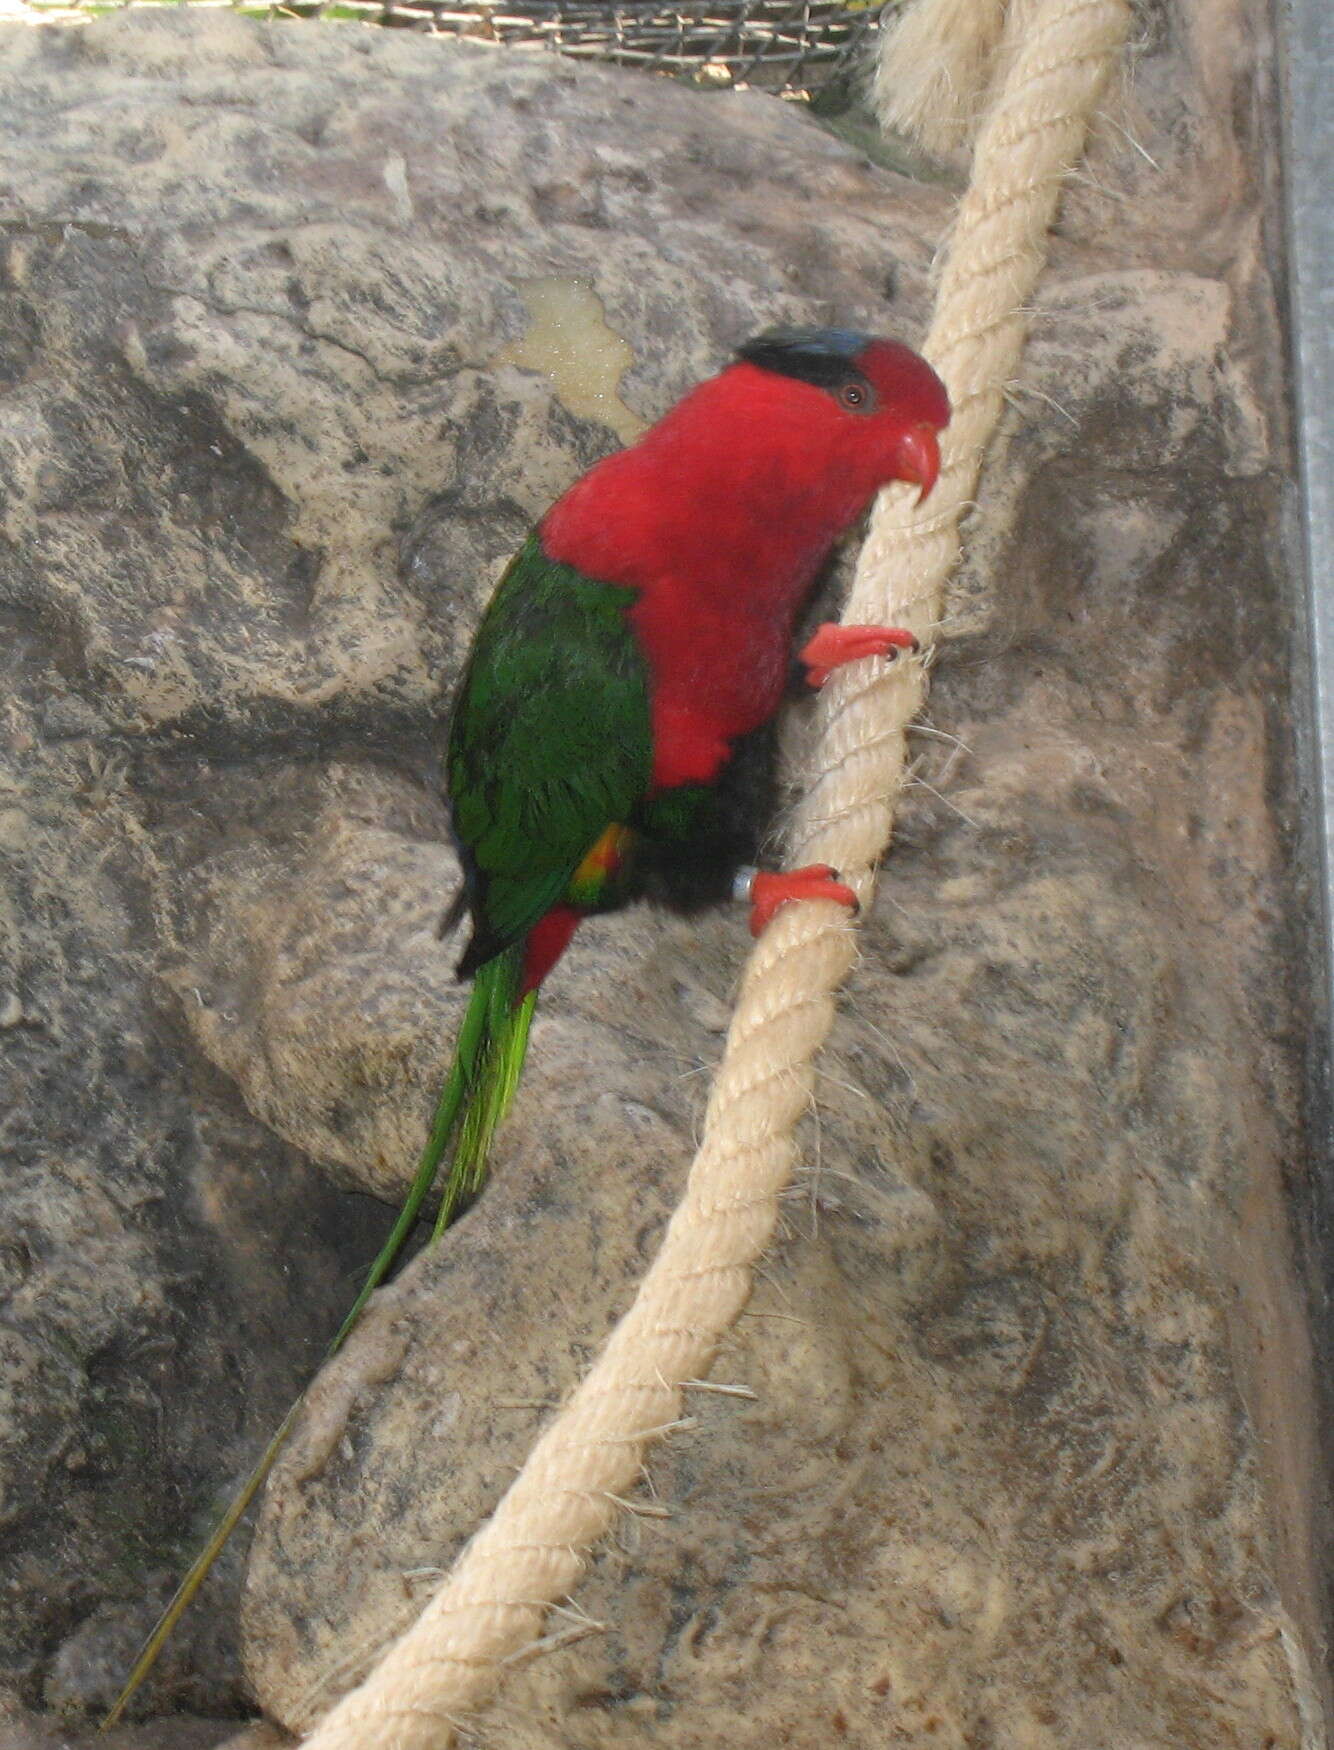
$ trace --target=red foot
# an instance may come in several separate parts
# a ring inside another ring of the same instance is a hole
[[[781,906],[791,900],[810,899],[832,900],[847,906],[855,913],[859,908],[859,902],[851,889],[837,879],[837,870],[821,863],[786,873],[757,872],[753,878],[750,891],[751,910],[750,927],[752,935],[759,936]]]
[[[849,662],[872,656],[887,656],[901,648],[916,653],[921,646],[914,634],[899,628],[871,626],[847,626],[835,623],[822,624],[799,654],[799,660],[808,668],[807,683],[814,688],[822,687],[835,669]]]

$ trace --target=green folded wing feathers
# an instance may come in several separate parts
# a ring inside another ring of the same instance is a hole
[[[624,820],[648,790],[652,764],[649,677],[644,655],[625,615],[635,592],[593,580],[546,557],[535,534],[512,562],[483,618],[453,711],[446,768],[455,828],[469,873],[475,917],[493,953],[519,939],[561,898],[576,866],[609,824]]]

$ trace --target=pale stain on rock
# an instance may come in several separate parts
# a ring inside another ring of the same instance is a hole
[[[495,365],[509,364],[540,371],[550,379],[563,405],[575,416],[599,421],[614,430],[623,443],[632,443],[648,426],[621,398],[620,387],[624,374],[634,362],[634,354],[622,336],[608,324],[604,307],[590,285],[580,280],[554,276],[542,276],[523,283],[519,288],[531,322],[522,338],[501,348],[491,361]]]

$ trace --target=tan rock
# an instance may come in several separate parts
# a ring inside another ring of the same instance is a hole
[[[873,169],[782,105],[381,32],[254,23],[209,11],[0,35],[0,601],[10,751],[0,781],[0,851],[17,874],[0,925],[18,1169],[6,1179],[0,1315],[0,1639],[18,1682],[69,1708],[104,1701],[172,1567],[328,1333],[384,1226],[316,1175],[394,1198],[409,1171],[461,1000],[433,925],[454,878],[433,776],[442,708],[479,603],[531,518],[613,438],[584,391],[649,419],[760,322],[820,318],[919,333],[949,195]],[[1299,1159],[1305,945],[1290,878],[1293,777],[1280,508],[1286,424],[1263,215],[1274,184],[1265,24],[1255,6],[1179,3],[1156,18],[1116,116],[1150,158],[1109,125],[1065,209],[1016,401],[987,474],[901,828],[824,1072],[786,1231],[739,1326],[691,1408],[543,1655],[518,1664],[476,1734],[507,1747],[937,1745],[969,1750],[1311,1750],[1319,1619],[1307,1333],[1289,1262],[1282,1170]],[[244,1616],[249,1682],[271,1714],[297,1725],[357,1676],[471,1533],[634,1290],[684,1173],[746,938],[736,917],[687,924],[641,913],[589,926],[544,998],[523,1089],[480,1206],[386,1293],[319,1387],[267,1497]],[[174,1653],[158,1703],[236,1709],[225,1584]],[[598,354],[570,411],[533,364],[532,291],[555,279]],[[614,384],[608,330],[635,361]]]

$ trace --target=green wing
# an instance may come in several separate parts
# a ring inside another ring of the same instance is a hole
[[[562,897],[574,870],[608,825],[624,821],[649,788],[652,760],[649,677],[644,655],[625,617],[636,592],[593,580],[547,558],[534,534],[509,566],[481,622],[452,716],[446,766],[455,830],[464,858],[476,935],[467,959],[474,966],[523,936]]]

